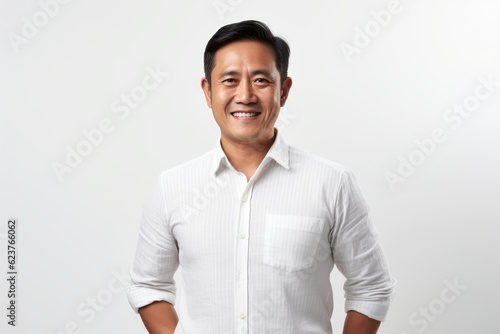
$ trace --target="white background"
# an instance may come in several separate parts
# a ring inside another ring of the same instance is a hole
[[[207,41],[221,25],[246,19],[260,19],[291,44],[292,53],[289,74],[295,81],[280,126],[288,143],[346,165],[355,172],[368,200],[393,274],[398,279],[397,294],[380,334],[498,333],[499,269],[500,130],[500,61],[500,2],[493,0],[401,0],[385,27],[378,24],[371,12],[387,9],[391,1],[275,1],[223,0],[225,12],[217,11],[214,1],[71,1],[58,5],[58,11],[45,21],[39,1],[0,1],[0,221],[0,268],[7,272],[6,239],[8,218],[18,218],[18,273],[17,328],[6,325],[7,281],[0,280],[1,333],[144,333],[140,319],[128,305],[122,282],[132,264],[143,201],[160,171],[207,152],[218,140],[218,129],[204,100],[199,83],[203,73],[202,54]],[[97,128],[102,119],[109,119],[114,128],[69,172],[63,173],[61,182],[53,168],[54,161],[64,165],[69,148],[75,149],[85,138],[81,131]],[[170,74],[125,118],[113,112],[112,103],[141,84],[150,67]],[[479,78],[489,78],[498,84],[493,88],[468,117],[445,121],[443,117],[454,104],[473,101]],[[341,334],[343,310],[342,276],[332,273],[335,295],[334,330]],[[416,140],[426,140],[439,127],[447,139],[435,145],[430,155],[419,154]],[[401,159],[411,159],[419,164],[392,186],[386,181],[386,172],[397,174]],[[441,298],[447,282],[463,286],[457,293],[445,290],[446,304]],[[39,28],[26,39],[26,21],[38,22]],[[358,51],[347,57],[341,49],[349,44]],[[367,29],[371,35],[363,46],[359,32]]]

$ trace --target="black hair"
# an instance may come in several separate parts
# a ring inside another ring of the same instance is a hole
[[[259,21],[253,20],[248,20],[230,24],[220,28],[207,43],[204,54],[204,65],[205,77],[211,85],[211,73],[215,65],[215,53],[221,48],[233,42],[242,41],[257,41],[270,46],[274,51],[276,58],[276,65],[280,74],[281,84],[287,77],[290,52],[289,46],[285,40],[279,37],[273,35],[273,34],[267,25]]]

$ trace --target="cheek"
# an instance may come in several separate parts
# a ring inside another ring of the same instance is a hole
[[[281,96],[279,92],[273,92],[273,94],[270,94],[267,98],[266,103],[271,110],[279,110],[281,103]]]
[[[226,92],[221,91],[214,94],[212,99],[212,103],[220,107],[224,107],[226,104],[230,102],[230,95]]]
[[[279,105],[281,98],[281,91],[276,89],[273,90],[273,91],[269,93],[268,101],[271,103],[277,104]]]

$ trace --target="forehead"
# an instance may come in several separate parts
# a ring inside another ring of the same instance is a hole
[[[274,51],[271,46],[257,41],[238,41],[226,45],[218,50],[215,55],[215,65],[213,69],[215,71],[224,71],[229,67],[248,66],[263,67],[270,71],[277,70],[276,65],[276,57]]]

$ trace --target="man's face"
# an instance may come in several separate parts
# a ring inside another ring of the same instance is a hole
[[[280,108],[285,104],[292,81],[288,77],[281,83],[273,49],[267,45],[254,41],[242,41],[229,44],[218,50],[215,56],[215,65],[211,74],[211,84],[203,77],[202,86],[208,106],[212,109],[215,119],[221,130],[222,139],[240,143],[247,143],[268,142],[274,135],[274,125],[277,119]]]

